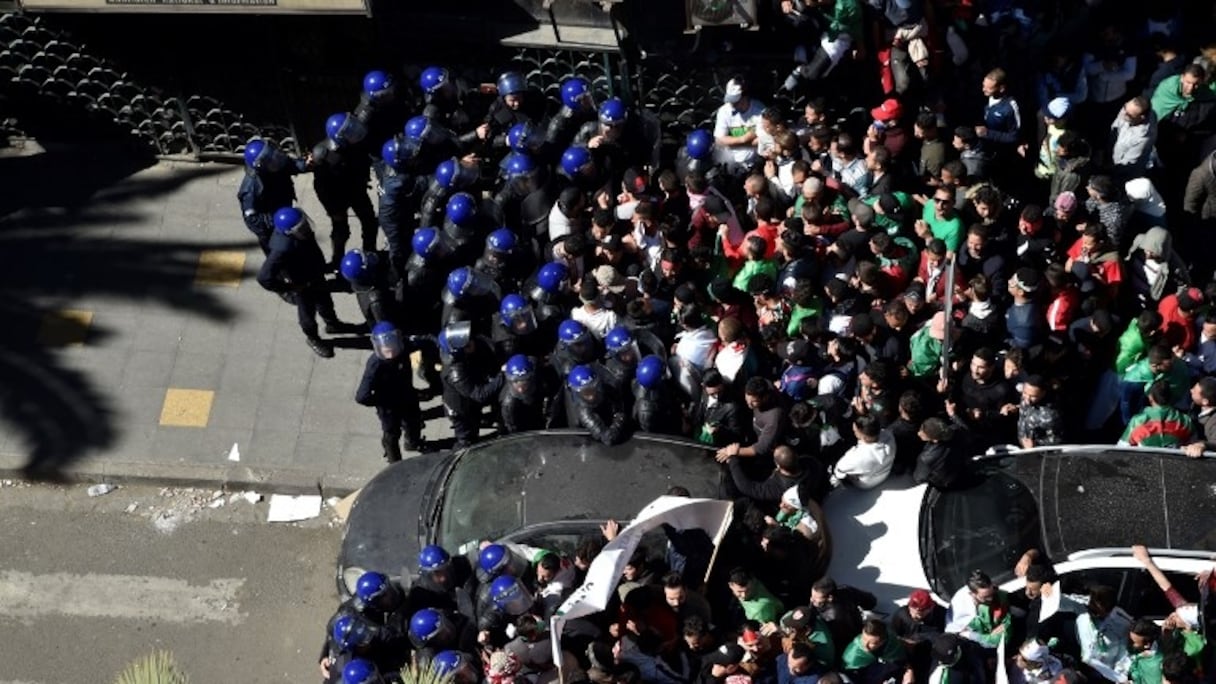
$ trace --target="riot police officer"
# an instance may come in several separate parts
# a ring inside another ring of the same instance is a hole
[[[406,262],[406,297],[402,305],[406,314],[404,320],[409,332],[415,335],[428,335],[440,327],[442,311],[442,293],[445,287],[447,277],[455,265],[454,252],[449,238],[434,226],[417,229],[411,240],[413,253]],[[435,370],[439,357],[436,347],[432,345],[422,345],[421,350],[423,361],[420,370],[432,393],[438,393],[441,384],[439,376]]]
[[[639,430],[646,432],[671,434],[679,423],[678,416],[672,409],[676,404],[667,382],[667,362],[657,354],[644,357],[638,364],[636,375],[632,384],[633,405],[632,414]]]
[[[551,357],[551,362],[559,377],[567,377],[575,366],[595,363],[599,356],[597,343],[595,337],[584,325],[572,319],[567,319],[558,325],[558,344]]]
[[[453,684],[477,684],[481,681],[482,677],[478,662],[473,655],[455,650],[446,650],[437,654],[432,662],[435,672],[441,677],[450,677]]]
[[[571,77],[562,82],[560,93],[562,107],[550,121],[546,136],[544,157],[551,161],[556,161],[558,155],[568,147],[584,124],[596,120],[596,108],[589,81],[580,77]]]
[[[498,395],[502,381],[497,361],[488,340],[473,336],[470,321],[462,321],[445,327],[437,339],[442,361],[443,403],[455,436],[455,449],[464,448],[474,443],[478,437],[482,408],[493,401]]]
[[[547,407],[553,403],[546,399],[552,395],[540,389],[539,373],[536,360],[520,353],[509,358],[504,367],[505,382],[500,394],[500,410],[503,432],[507,434],[543,429],[548,425]]]
[[[441,225],[449,198],[456,193],[472,188],[480,176],[480,167],[475,163],[467,163],[452,157],[438,163],[431,181],[424,195],[419,212],[420,226]]]
[[[361,143],[366,139],[367,130],[363,123],[349,113],[339,113],[331,116],[325,123],[327,139],[315,146],[310,157],[314,174],[314,189],[332,224],[331,240],[333,248],[331,263],[335,271],[351,236],[347,211],[353,210],[360,222],[363,251],[373,251],[376,247],[378,224],[368,193],[370,177],[370,158]]]
[[[591,152],[595,159],[597,168],[614,188],[618,186],[627,168],[645,166],[658,167],[658,158],[647,153],[649,149],[639,119],[630,115],[624,102],[618,98],[612,98],[602,103],[598,110],[598,121],[585,123],[575,138],[574,144],[584,146]]]
[[[602,365],[602,378],[604,383],[616,396],[623,397],[631,396],[630,387],[641,355],[638,344],[632,332],[626,326],[617,326],[608,331],[604,338],[605,359]]]
[[[395,80],[389,73],[382,70],[373,70],[364,75],[359,102],[352,114],[367,128],[369,140],[376,142],[388,139],[397,133],[407,114],[405,103],[398,93]]]
[[[501,297],[501,291],[496,283],[483,273],[467,266],[463,266],[453,270],[449,275],[442,296],[444,306],[442,314],[442,325],[446,326],[454,322],[467,321],[472,323],[477,334],[487,334],[494,313],[498,310]]]
[[[711,185],[718,186],[720,179],[720,170],[714,160],[714,140],[710,131],[703,129],[697,129],[690,132],[686,138],[685,144],[677,151],[676,164],[676,173],[682,185],[690,174],[697,174],[705,178]]]
[[[382,674],[380,670],[372,661],[364,659],[355,659],[346,664],[341,671],[342,675],[341,684],[398,684],[402,681],[399,674],[391,671],[387,674]]]
[[[274,213],[275,232],[270,239],[270,251],[259,272],[258,281],[263,288],[276,293],[291,293],[297,306],[298,321],[310,348],[322,358],[331,358],[335,354],[330,344],[320,338],[316,318],[319,313],[325,324],[326,333],[332,334],[350,331],[353,327],[343,322],[337,317],[331,295],[326,286],[326,262],[314,235],[310,220],[302,211],[293,207],[285,207]]]
[[[405,661],[408,649],[404,595],[399,586],[380,572],[368,571],[361,574],[356,583],[354,595],[342,604],[327,625],[326,639],[320,663],[323,675],[332,678],[350,658],[359,657],[371,659],[381,667],[399,669]]]
[[[491,338],[499,358],[505,358],[520,354],[539,358],[548,354],[551,348],[552,335],[546,335],[539,329],[536,314],[530,302],[521,295],[513,293],[504,296],[492,323]]]
[[[550,340],[556,335],[557,327],[573,308],[575,299],[570,287],[568,267],[563,262],[555,261],[544,264],[538,271],[534,278],[524,285],[524,290],[533,303],[539,329],[547,332]]]
[[[446,204],[443,230],[452,240],[457,252],[457,258],[460,263],[469,263],[475,260],[482,246],[482,241],[498,223],[492,209],[483,207],[471,193],[460,192],[451,196]]]
[[[246,173],[240,185],[237,195],[246,227],[254,234],[264,255],[269,253],[270,238],[274,232],[273,215],[280,208],[293,205],[296,197],[292,176],[307,170],[307,161],[294,159],[281,151],[271,140],[254,139],[245,144],[244,155]]]
[[[339,272],[351,287],[369,330],[378,322],[389,321],[395,322],[402,319],[396,295],[396,287],[400,280],[391,265],[381,258],[380,253],[374,252],[366,253],[358,249],[354,249],[347,252],[340,265]]]
[[[446,610],[455,610],[469,617],[475,617],[470,589],[473,576],[472,567],[467,556],[459,555],[454,558],[442,547],[434,544],[423,547],[418,556],[418,574],[409,591],[408,603],[412,609],[435,608]]]
[[[407,120],[403,129],[405,138],[415,143],[419,149],[419,164],[424,168],[431,169],[444,160],[460,155],[465,147],[459,137],[450,129],[424,115],[418,115]]]
[[[602,173],[592,152],[585,146],[576,144],[569,147],[561,154],[560,167],[562,177],[566,182],[567,187],[571,186],[576,188],[588,197],[600,192],[608,192],[608,177]],[[610,197],[616,196],[609,192]]]
[[[538,239],[542,235],[547,235],[549,215],[556,200],[556,191],[547,168],[536,161],[533,156],[522,152],[512,152],[504,160],[505,181],[493,200],[503,216],[504,224],[514,227],[523,247],[535,255],[539,255],[541,246]]]
[[[536,124],[543,115],[544,103],[539,93],[529,92],[525,78],[520,72],[508,71],[499,76],[496,83],[498,97],[491,104],[483,123],[476,129],[475,136],[493,150],[500,150],[507,145],[507,134],[516,124]]]
[[[424,608],[414,613],[409,622],[409,637],[416,650],[416,658],[418,662],[430,662],[440,652],[447,650],[477,651],[477,634],[474,622],[460,613],[430,608]]]
[[[610,396],[603,386],[595,369],[589,365],[574,366],[567,377],[570,411],[568,415],[568,423],[570,427],[587,429],[593,439],[610,446],[618,444],[626,438],[627,416],[617,400]]]
[[[423,70],[418,81],[424,96],[426,104],[424,115],[458,132],[465,131],[472,128],[470,118],[464,110],[461,88],[447,69],[435,65]]]
[[[508,228],[503,227],[493,231],[486,238],[484,251],[473,267],[494,281],[502,291],[516,291],[533,268],[532,252],[520,249],[516,235]]]
[[[383,164],[378,191],[379,196],[378,217],[380,227],[385,235],[392,264],[399,273],[403,272],[408,254],[408,239],[425,187],[425,176],[419,176],[417,162],[417,144],[398,134],[383,145],[381,153]]]
[[[401,460],[401,438],[404,430],[404,442],[406,451],[420,451],[423,447],[422,427],[423,423],[418,397],[413,386],[413,374],[409,357],[401,333],[394,324],[388,321],[381,321],[373,326],[371,337],[374,353],[368,358],[362,378],[354,398],[361,405],[374,407],[381,424],[384,458],[391,463]]]

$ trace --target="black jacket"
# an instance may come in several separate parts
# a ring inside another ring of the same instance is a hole
[[[258,281],[261,286],[270,291],[277,292],[295,291],[323,282],[328,271],[326,259],[314,237],[295,238],[276,231],[270,237],[270,250],[259,272]]]
[[[445,391],[458,396],[462,399],[480,405],[485,405],[496,397],[502,386],[502,378],[497,360],[488,341],[483,338],[476,338],[475,348],[472,352],[444,358],[443,368],[441,374],[444,383]]]
[[[374,354],[370,355],[366,363],[363,375],[355,394],[355,401],[363,406],[386,407],[396,407],[408,403],[414,403],[418,401],[412,382],[412,367],[408,353],[403,353],[398,357],[387,361]]]
[[[805,471],[795,475],[786,475],[775,469],[766,479],[759,481],[748,478],[742,467],[738,458],[733,458],[728,462],[732,481],[736,490],[742,495],[758,503],[765,504],[772,504],[778,502],[786,490],[798,484],[807,477]]]
[[[607,445],[617,445],[626,439],[627,416],[617,403],[606,398],[593,407],[575,396],[569,404],[574,409],[569,422],[571,427],[587,429],[593,439]]]
[[[957,440],[946,442],[934,442],[926,443],[918,456],[913,475],[914,481],[918,484],[926,483],[939,489],[948,489],[959,483],[963,476],[968,454]]]
[[[689,417],[693,436],[697,436],[705,425],[717,427],[712,435],[713,445],[719,447],[738,442],[742,439],[744,428],[741,405],[727,397],[721,397],[713,407],[709,407],[709,395],[702,393],[697,403],[693,407]]]

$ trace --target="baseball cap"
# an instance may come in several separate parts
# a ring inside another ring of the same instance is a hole
[[[934,604],[931,595],[927,590],[921,589],[917,589],[910,593],[908,600],[908,607],[923,611],[930,609]]]
[[[720,197],[712,194],[706,197],[702,206],[707,213],[716,217],[720,221],[727,221],[730,217],[730,212],[726,202]]]
[[[1047,106],[1047,112],[1053,119],[1061,119],[1068,115],[1071,108],[1071,103],[1069,99],[1065,97],[1058,97],[1051,100]]]
[[[732,665],[741,663],[746,653],[744,649],[736,643],[722,645],[715,651],[707,655],[705,659],[709,663],[713,665]]]
[[[811,347],[810,343],[802,339],[794,339],[786,342],[783,346],[778,349],[778,355],[790,364],[799,365],[804,365],[811,359]]]
[[[817,616],[813,608],[809,606],[799,606],[787,612],[781,617],[780,622],[781,627],[789,629],[804,629],[810,626]]]
[[[724,102],[728,104],[734,104],[739,102],[745,95],[745,85],[739,78],[732,78],[727,84],[724,93]]]
[[[937,636],[932,643],[932,653],[938,662],[949,665],[957,663],[961,655],[961,646],[958,635],[951,633],[945,633]]]
[[[888,98],[880,105],[872,109],[870,113],[873,119],[877,122],[887,122],[899,119],[903,113],[902,106],[898,100],[893,98]]]

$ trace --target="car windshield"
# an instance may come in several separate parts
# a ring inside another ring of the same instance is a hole
[[[677,485],[687,488],[694,497],[718,498],[721,493],[721,470],[708,450],[689,443],[636,437],[619,446],[607,447],[580,434],[554,433],[498,440],[470,449],[460,457],[448,478],[436,541],[447,548],[460,549],[483,538],[497,538],[531,524],[563,520],[631,519],[648,503]]]
[[[998,583],[1011,578],[1013,569],[1022,551],[1039,546],[1040,520],[1034,496],[1020,481],[1003,472],[986,473],[977,484],[969,488],[946,492],[932,490],[926,500],[926,509],[922,521],[921,554],[927,576],[939,596],[949,597],[963,585],[974,570],[982,570]]]

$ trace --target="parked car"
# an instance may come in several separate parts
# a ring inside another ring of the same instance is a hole
[[[408,459],[386,467],[365,486],[350,511],[338,560],[337,583],[340,596],[346,599],[359,575],[366,570],[409,576],[421,547],[434,542],[458,554],[475,554],[482,539],[514,541],[571,555],[584,534],[600,534],[599,525],[610,518],[626,523],[646,505],[675,485],[686,487],[694,498],[729,498],[727,472],[713,458],[713,448],[684,439],[640,433],[621,445],[609,447],[589,438],[583,430],[558,430],[511,435],[478,444],[469,448]],[[830,547],[821,510],[814,506],[819,529],[825,531],[820,545],[825,564]]]
[[[830,493],[824,507],[835,545],[829,572],[837,582],[872,590],[889,611],[915,588],[929,588],[936,601],[947,607],[973,570],[982,570],[1004,589],[1014,591],[1024,585],[1012,572],[1023,551],[1037,547],[1051,559],[1067,593],[1083,593],[1086,586],[1098,581],[1118,589],[1121,606],[1133,613],[1154,616],[1168,615],[1159,591],[1129,551],[1132,544],[1148,545],[1156,562],[1184,593],[1194,588],[1194,573],[1212,566],[1216,545],[1216,458],[1188,458],[1178,450],[1071,445],[987,454],[973,459],[975,477],[963,488],[945,492],[898,477],[871,491],[841,489]]]

